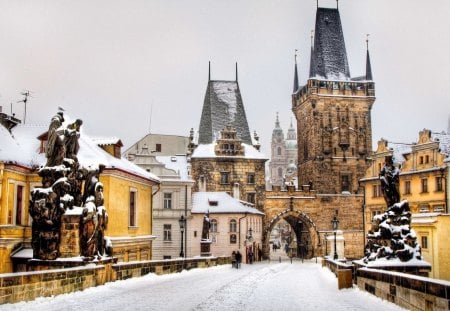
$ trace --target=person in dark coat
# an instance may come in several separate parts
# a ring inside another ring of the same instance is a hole
[[[236,258],[236,268],[239,269],[241,264],[242,256],[240,252],[238,251],[237,251],[235,256]]]

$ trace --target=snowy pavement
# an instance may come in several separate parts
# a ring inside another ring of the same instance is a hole
[[[195,269],[179,273],[159,276],[152,274],[142,277],[116,282],[74,293],[47,298],[39,298],[33,301],[14,304],[0,305],[0,310],[47,310],[97,310],[230,310],[234,311],[243,310],[324,310],[329,309],[335,311],[346,310],[404,310],[396,305],[380,299],[357,288],[337,290],[337,280],[332,272],[313,261],[295,262],[286,262],[259,263],[251,265],[243,264],[241,269],[234,269],[229,265],[219,266],[206,269]]]

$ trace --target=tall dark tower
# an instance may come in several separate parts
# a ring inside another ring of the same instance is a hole
[[[311,49],[310,70],[310,76],[305,86],[294,92],[292,96],[292,108],[297,120],[298,154],[298,171],[299,185],[307,184],[312,182],[314,188],[321,193],[336,193],[349,192],[354,193],[358,191],[358,180],[363,177],[367,167],[367,157],[372,151],[371,109],[375,99],[375,90],[368,50],[366,58],[366,72],[364,76],[351,78],[348,62],[340,16],[338,9],[324,8],[317,8],[315,30],[314,45]]]

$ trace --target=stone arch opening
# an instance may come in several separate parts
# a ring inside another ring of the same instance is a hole
[[[321,240],[316,226],[309,216],[301,211],[294,211],[287,209],[270,218],[266,226],[264,241],[264,257],[269,259],[270,253],[270,248],[276,242],[277,236],[271,233],[274,229],[280,236],[282,247],[284,247],[283,251],[288,251],[288,255],[294,257],[308,259],[321,255]],[[288,234],[282,227],[287,223],[288,225]]]

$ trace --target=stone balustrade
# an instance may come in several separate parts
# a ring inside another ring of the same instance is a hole
[[[83,290],[87,288],[102,285],[108,282],[142,276],[149,273],[162,274],[174,273],[195,268],[204,268],[231,263],[230,257],[207,257],[203,258],[195,258],[164,260],[158,260],[127,262],[111,263],[96,265],[91,264],[86,266],[50,270],[46,270],[4,274],[0,274],[0,304],[11,303],[33,300],[39,297],[48,297]]]

